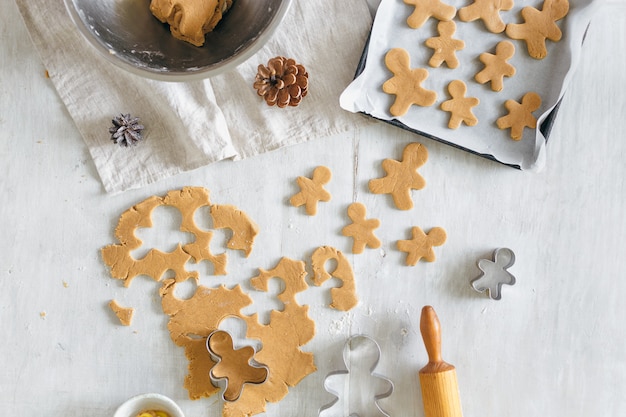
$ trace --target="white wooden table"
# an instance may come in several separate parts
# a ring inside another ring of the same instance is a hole
[[[520,172],[383,124],[364,127],[361,131],[299,145],[243,161],[219,163],[136,190],[113,196],[105,194],[84,143],[48,79],[13,2],[5,1],[0,20],[0,275],[0,410],[6,416],[108,416],[128,397],[143,392],[161,392],[177,401],[187,416],[220,415],[218,397],[191,401],[182,385],[187,365],[182,349],[171,343],[155,282],[139,277],[127,289],[111,277],[100,256],[99,248],[114,242],[113,229],[121,212],[145,198],[189,185],[207,187],[215,203],[236,205],[257,221],[261,231],[250,258],[232,253],[228,285],[245,284],[260,268],[271,269],[281,257],[308,260],[315,247],[329,244],[348,254],[352,243],[339,232],[347,222],[346,207],[355,200],[366,204],[370,216],[380,218],[382,248],[348,256],[356,273],[359,305],[347,314],[326,308],[328,287],[311,287],[298,301],[308,304],[318,333],[304,349],[315,354],[318,371],[302,380],[279,405],[268,405],[267,416],[316,415],[318,408],[333,399],[322,387],[326,373],[342,367],[341,349],[348,335],[366,333],[379,341],[384,355],[377,371],[395,381],[395,393],[381,404],[393,416],[423,416],[417,371],[427,362],[419,331],[419,312],[424,304],[434,305],[442,322],[444,358],[456,365],[465,416],[489,417],[566,416],[626,416],[626,180],[626,1],[609,1],[600,11],[589,29],[582,62],[563,101],[548,147],[547,167],[539,174]],[[429,185],[415,194],[416,208],[403,213],[393,208],[388,198],[368,193],[367,180],[383,175],[380,163],[384,158],[399,158],[402,148],[412,140],[426,144],[431,158],[420,171]],[[475,263],[498,247],[510,247],[518,258],[511,271],[519,280],[514,287],[504,287],[502,300],[496,301],[474,291],[468,282],[480,273]],[[331,202],[320,204],[317,216],[310,217],[286,203],[297,190],[294,177],[308,174],[319,164],[332,169]],[[437,262],[405,267],[403,254],[395,249],[395,241],[408,238],[411,225],[428,229],[439,225],[448,231],[448,242],[436,250]],[[169,249],[179,235],[167,230],[177,226],[167,211],[155,212],[155,232],[141,235]],[[132,327],[120,327],[106,305],[111,298],[137,309]],[[263,317],[279,305],[268,294],[254,293],[256,311]],[[216,285],[216,277],[203,277],[203,284]]]

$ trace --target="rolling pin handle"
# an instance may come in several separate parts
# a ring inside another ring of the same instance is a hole
[[[424,306],[422,310],[420,321],[420,330],[429,359],[429,363],[439,363],[443,362],[441,354],[441,332],[440,323],[435,311],[432,306]]]

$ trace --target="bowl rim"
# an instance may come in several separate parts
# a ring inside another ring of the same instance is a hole
[[[184,71],[162,71],[152,68],[135,66],[125,60],[118,57],[116,53],[103,45],[87,27],[76,7],[74,0],[63,0],[66,10],[75,26],[86,41],[93,47],[109,62],[133,74],[159,81],[181,82],[205,79],[231,70],[246,61],[263,47],[272,36],[287,14],[293,0],[282,0],[277,11],[264,31],[237,54],[222,61],[223,64],[217,67],[208,67],[203,69]]]
[[[185,417],[179,406],[171,399],[164,395],[156,393],[144,393],[129,398],[117,407],[112,417],[134,417],[140,412],[147,408],[162,406],[167,413],[172,417]],[[153,404],[158,403],[158,406]]]

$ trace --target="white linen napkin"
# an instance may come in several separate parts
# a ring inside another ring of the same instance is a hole
[[[283,22],[266,45],[252,57],[232,71],[205,80],[181,83],[155,81],[131,74],[106,61],[78,32],[66,11],[62,0],[15,0],[30,34],[54,85],[88,147],[106,192],[115,193],[142,186],[178,173],[190,170],[227,158],[240,159],[282,147],[350,130],[363,122],[363,118],[344,111],[339,107],[339,96],[352,79],[371,25],[371,18],[366,0],[346,0],[338,2],[323,0],[294,0]],[[279,55],[290,57],[304,65],[309,73],[309,93],[297,107],[281,109],[267,106],[252,87],[258,66]],[[138,146],[126,148],[114,145],[108,132],[112,117],[126,112],[140,118],[144,127],[144,141]]]

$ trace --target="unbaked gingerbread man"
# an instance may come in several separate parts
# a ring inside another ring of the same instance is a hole
[[[510,41],[502,41],[497,44],[495,55],[486,52],[479,55],[479,60],[485,65],[484,69],[479,72],[475,75],[475,79],[478,83],[483,84],[490,82],[491,90],[498,92],[503,89],[503,81],[504,77],[512,77],[516,71],[515,67],[506,61],[512,58],[515,52],[515,47]]]
[[[443,102],[440,107],[443,110],[451,113],[448,127],[452,129],[456,129],[460,126],[462,122],[469,126],[473,126],[477,124],[478,120],[472,111],[472,108],[478,105],[480,101],[477,97],[465,97],[467,90],[466,84],[459,80],[452,80],[448,86],[448,90],[452,98],[449,100]]]
[[[561,39],[562,33],[556,22],[566,16],[569,10],[569,4],[568,0],[545,0],[541,11],[530,6],[524,7],[521,12],[523,18],[526,23],[518,24],[508,24],[506,28],[506,35],[513,39],[525,41],[530,56],[536,59],[542,59],[547,56],[546,39],[556,42]]]
[[[536,128],[537,121],[532,113],[540,107],[542,101],[539,95],[533,92],[528,92],[523,97],[521,103],[519,103],[514,100],[507,100],[504,105],[509,112],[506,116],[500,117],[496,122],[497,126],[501,129],[511,128],[510,136],[513,140],[521,140],[523,135],[523,130],[525,127]]]
[[[317,212],[317,205],[318,201],[329,202],[332,196],[322,187],[329,182],[332,176],[331,170],[324,166],[320,166],[314,169],[312,179],[302,176],[297,178],[297,183],[301,190],[300,192],[293,196],[290,200],[290,202],[293,206],[298,207],[304,205],[308,215],[315,215]]]
[[[422,176],[416,170],[423,165],[428,158],[428,153],[426,147],[418,143],[411,143],[403,149],[402,161],[398,161],[391,159],[386,159],[382,162],[382,166],[387,174],[385,177],[370,180],[368,185],[371,192],[375,194],[391,194],[396,207],[401,210],[409,210],[414,206],[411,197],[411,190],[418,190],[424,188],[426,183]]]
[[[428,71],[422,68],[410,69],[410,57],[407,51],[401,48],[395,48],[386,53],[385,60],[386,67],[395,75],[383,84],[382,88],[385,93],[395,95],[396,99],[390,108],[390,113],[394,116],[401,116],[407,113],[410,106],[414,104],[425,107],[430,106],[435,103],[437,95],[436,92],[423,88],[421,84],[428,76]]]
[[[437,28],[440,36],[430,38],[425,41],[426,46],[434,50],[434,52],[428,64],[433,67],[439,67],[444,61],[450,69],[458,68],[459,62],[456,56],[456,51],[461,50],[465,47],[464,41],[452,38],[456,30],[456,24],[452,21],[443,21],[438,23]]]
[[[499,13],[500,10],[509,10],[513,8],[514,4],[514,0],[474,0],[474,2],[466,7],[459,9],[458,14],[459,19],[464,22],[470,22],[479,19],[483,21],[487,30],[493,33],[500,33],[504,31],[507,25],[502,20]]]
[[[434,262],[436,258],[433,248],[435,246],[440,246],[444,244],[447,238],[447,235],[444,229],[440,227],[434,227],[426,234],[418,227],[416,226],[412,228],[412,238],[409,240],[400,240],[396,243],[399,250],[407,253],[406,265],[411,266],[416,265],[419,260],[423,258],[426,262]]]
[[[366,219],[366,208],[362,203],[354,202],[348,208],[348,215],[353,222],[342,229],[342,235],[353,238],[352,254],[358,254],[362,253],[365,247],[376,248],[380,247],[381,243],[379,239],[372,232],[380,226],[380,221],[377,219]]]
[[[439,0],[404,0],[405,4],[414,6],[414,10],[411,15],[407,18],[407,22],[408,26],[414,29],[420,28],[431,16],[442,21],[448,21],[454,18],[456,12],[456,8],[446,4]]]

